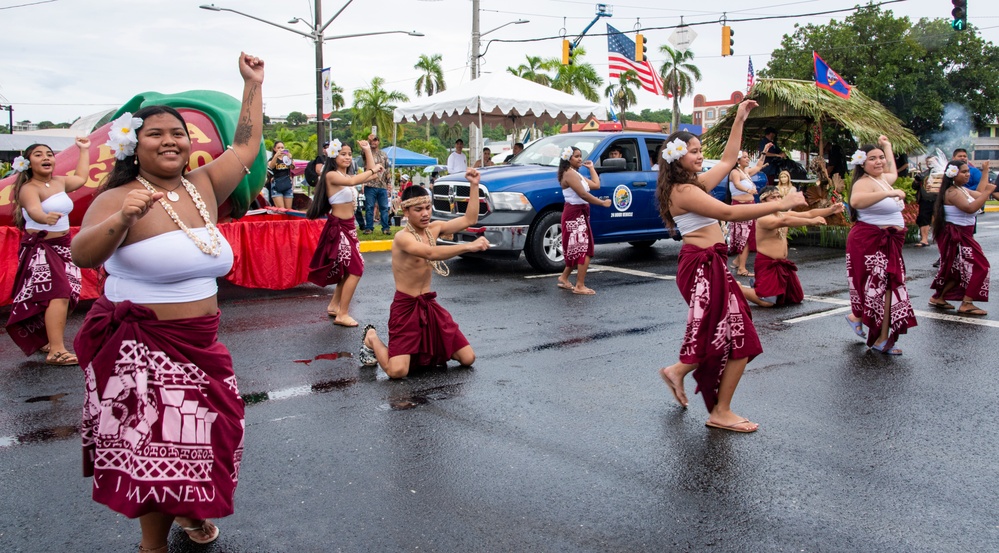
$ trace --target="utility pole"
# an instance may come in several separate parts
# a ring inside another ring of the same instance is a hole
[[[480,29],[479,22],[480,0],[472,0],[472,20],[471,71],[471,80],[476,80],[479,76]],[[479,138],[482,131],[473,124],[469,126],[469,153],[468,166],[471,167],[474,163],[476,156],[481,155],[482,149],[479,143]]]
[[[13,105],[0,105],[0,110],[5,110],[9,112],[9,134],[13,134]]]

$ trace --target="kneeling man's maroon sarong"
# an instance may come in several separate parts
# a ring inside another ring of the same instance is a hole
[[[905,232],[892,227],[884,229],[858,220],[849,231],[846,247],[846,262],[849,284],[849,292],[852,312],[868,328],[867,345],[874,346],[880,334],[885,314],[885,298],[887,291],[891,291],[891,306],[889,316],[889,336],[883,349],[888,350],[894,345],[899,335],[906,333],[908,328],[918,326],[905,284],[905,266],[902,253]]]
[[[44,320],[44,313],[52,299],[69,299],[69,311],[78,304],[81,288],[81,269],[72,263],[70,247],[71,237],[67,235],[46,240],[47,231],[35,233],[23,232],[19,250],[19,262],[14,284],[12,306],[6,329],[10,336],[26,355],[32,355],[48,342]]]
[[[756,279],[754,288],[758,297],[777,297],[776,305],[797,304],[801,303],[803,299],[803,291],[799,280],[796,274],[797,268],[795,263],[787,259],[774,259],[758,252],[754,264]]]
[[[81,432],[84,457],[84,476],[93,476],[93,499],[130,518],[154,512],[199,519],[223,517],[233,513],[233,501],[243,449],[244,405],[238,391],[229,350],[216,340],[220,315],[160,321],[152,310],[126,301],[116,305],[102,296],[92,307],[73,344],[85,374],[86,391]]]
[[[594,247],[592,230],[590,224],[590,204],[572,204],[566,203],[563,210],[561,220],[562,244],[564,260],[567,267],[576,267],[583,262],[586,257],[592,258],[594,254]]]
[[[390,308],[388,353],[390,358],[401,355],[411,355],[411,366],[430,367],[446,364],[456,352],[469,344],[449,313],[436,300],[437,292],[430,292],[414,297],[397,290]]]
[[[966,295],[974,301],[988,301],[990,277],[990,264],[981,247],[974,237],[972,226],[961,226],[948,223],[944,225],[944,232],[939,236],[935,236],[940,254],[940,265],[939,270],[931,285],[938,296],[950,280],[956,282],[945,295],[945,300],[963,300]]]
[[[359,277],[363,275],[364,261],[359,248],[355,218],[343,219],[330,215],[322,230],[317,248],[309,266],[308,281],[320,286],[326,286],[339,283],[346,275],[351,274]]]
[[[752,316],[741,289],[727,268],[726,245],[719,243],[710,248],[702,248],[688,244],[682,246],[678,259],[677,286],[689,306],[687,326],[679,357],[681,362],[699,364],[693,373],[698,385],[695,391],[701,393],[709,412],[717,404],[718,390],[725,365],[729,359],[753,358],[763,350],[752,322]]]

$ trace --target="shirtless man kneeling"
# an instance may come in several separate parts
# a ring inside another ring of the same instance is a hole
[[[803,212],[779,212],[759,218],[756,222],[756,234],[757,254],[754,266],[755,282],[751,281],[749,287],[741,286],[744,297],[758,306],[765,307],[802,303],[803,293],[797,274],[797,266],[787,258],[788,248],[786,236],[788,227],[826,224],[825,218],[833,214],[843,212],[844,206],[839,202],[827,208],[815,209]],[[767,186],[760,193],[760,202],[779,201],[783,198],[777,187]]]
[[[372,324],[364,329],[360,359],[363,366],[380,365],[391,379],[406,378],[412,365],[423,367],[445,365],[449,359],[455,359],[463,366],[470,366],[475,360],[473,349],[448,312],[436,302],[436,293],[431,291],[432,269],[442,276],[447,276],[448,269],[443,260],[462,254],[486,250],[490,245],[483,236],[472,242],[447,246],[436,246],[438,236],[457,233],[477,223],[479,210],[479,171],[470,169],[464,174],[471,186],[466,211],[462,217],[446,221],[431,221],[432,199],[428,191],[420,186],[409,187],[403,192],[401,206],[409,224],[394,236],[392,248],[392,267],[396,290],[390,310],[388,326],[389,346],[383,343]]]

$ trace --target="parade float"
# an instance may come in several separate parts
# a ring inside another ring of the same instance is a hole
[[[307,219],[272,209],[247,212],[264,186],[266,174],[265,149],[261,143],[259,156],[250,164],[250,171],[225,203],[219,207],[219,229],[235,251],[233,269],[225,278],[236,285],[253,288],[284,289],[296,286],[306,281],[309,261],[317,245],[323,221]],[[185,119],[191,140],[190,170],[203,166],[222,154],[231,142],[236,128],[241,103],[231,96],[219,92],[198,90],[166,95],[154,92],[141,93],[123,105],[108,121],[114,120],[126,112],[134,112],[145,106],[161,104],[176,108]],[[17,267],[21,231],[13,225],[12,194],[15,175],[0,180],[0,261],[0,306],[9,304]],[[70,216],[71,233],[78,231],[81,220],[102,182],[112,168],[115,158],[107,144],[110,122],[91,131],[90,167],[86,185],[70,194],[75,206]],[[73,174],[77,164],[77,149],[71,147],[55,155],[57,175]],[[97,270],[84,270],[81,299],[93,299],[99,296]]]

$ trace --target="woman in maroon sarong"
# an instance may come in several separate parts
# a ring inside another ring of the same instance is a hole
[[[590,222],[590,204],[606,207],[610,207],[611,199],[600,200],[589,192],[600,187],[600,179],[591,161],[583,161],[581,150],[575,147],[567,147],[562,151],[558,172],[558,178],[565,200],[561,221],[561,237],[565,268],[558,279],[557,287],[570,290],[575,294],[592,295],[596,292],[585,286],[585,279],[589,264],[594,252],[593,234]],[[573,269],[577,269],[577,280],[574,286],[568,280]],[[583,165],[589,170],[590,178],[584,177],[577,171]]]
[[[906,229],[901,212],[904,206],[905,192],[891,187],[897,177],[891,145],[886,136],[880,136],[879,146],[867,145],[856,151],[849,162],[855,167],[849,200],[853,225],[848,235],[846,247],[846,256],[851,312],[845,317],[856,335],[864,337],[863,326],[868,328],[866,344],[872,349],[888,355],[901,355],[903,350],[893,347],[898,337],[917,324],[905,284],[905,267],[902,251]]]
[[[17,173],[11,197],[15,225],[22,231],[11,311],[6,327],[7,332],[27,356],[40,350],[46,353],[46,364],[60,366],[77,365],[77,357],[66,348],[64,334],[68,314],[78,303],[81,287],[81,271],[72,261],[70,253],[69,214],[73,208],[73,200],[67,195],[86,184],[89,172],[89,138],[77,137],[76,142],[79,157],[74,175],[54,176],[55,159],[52,150],[45,144],[32,144],[25,151],[25,156],[16,158],[14,164]]]
[[[773,144],[769,142],[754,167],[749,166],[750,161],[748,151],[739,151],[736,167],[730,172],[728,181],[732,204],[738,204],[755,203],[757,190],[756,185],[750,178],[765,168],[768,164],[764,162],[766,158],[765,154],[772,148]],[[755,220],[748,221],[733,221],[728,224],[729,236],[729,244],[728,255],[736,255],[735,268],[739,276],[749,277],[756,276],[746,268],[749,251],[755,251]]]
[[[708,194],[735,166],[744,123],[750,111],[758,104],[749,99],[740,104],[721,161],[705,173],[701,174],[703,156],[699,139],[686,131],[674,132],[661,147],[657,193],[660,212],[668,228],[677,228],[684,239],[678,262],[677,285],[689,307],[686,332],[681,345],[679,363],[660,369],[660,374],[680,404],[688,405],[683,386],[684,375],[692,371],[709,413],[706,426],[737,432],[754,432],[758,425],[731,411],[731,401],[748,361],[763,351],[752,323],[750,310],[739,286],[727,268],[726,244],[718,221],[745,221],[805,204],[803,194],[795,192],[775,203],[727,205]]]
[[[364,269],[364,262],[360,251],[354,214],[356,203],[356,191],[354,187],[376,177],[384,168],[374,162],[368,143],[362,140],[358,142],[365,155],[367,169],[356,175],[347,175],[352,159],[352,152],[350,146],[341,146],[339,140],[334,140],[328,151],[328,157],[315,190],[312,203],[307,213],[308,218],[317,219],[323,216],[328,217],[314,255],[310,263],[309,281],[319,286],[336,285],[333,295],[327,307],[327,315],[334,318],[334,324],[347,327],[355,327],[359,325],[349,314],[349,306]]]
[[[112,123],[108,144],[117,160],[87,212],[72,245],[73,259],[84,268],[103,266],[107,273],[102,296],[96,301],[74,342],[87,381],[82,430],[85,475],[93,477],[93,499],[126,516],[139,519],[142,534],[139,552],[165,552],[171,527],[176,521],[192,541],[203,544],[216,540],[220,531],[209,519],[231,515],[242,455],[244,419],[230,352],[217,339],[220,318],[216,279],[232,270],[233,251],[216,227],[217,210],[250,171],[247,166],[259,155],[262,127],[263,60],[242,53],[237,64],[244,82],[242,103],[231,146],[215,160],[190,172],[191,140],[183,116],[171,107],[154,105],[123,115]]]
[[[945,309],[955,308],[946,300],[960,300],[961,304],[956,313],[978,316],[988,315],[986,311],[974,305],[974,301],[988,302],[990,275],[990,264],[981,247],[973,236],[978,212],[996,189],[996,185],[988,182],[989,162],[983,162],[982,176],[976,190],[966,188],[970,175],[968,163],[955,159],[947,164],[934,210],[933,232],[940,254],[939,270],[931,285],[935,292],[929,301],[930,306]]]

